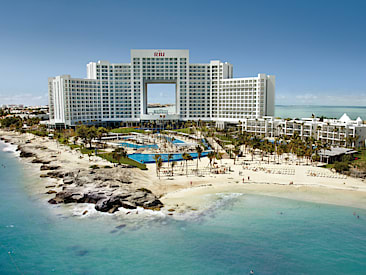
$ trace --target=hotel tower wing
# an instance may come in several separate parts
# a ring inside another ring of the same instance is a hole
[[[190,63],[189,56],[189,50],[131,50],[131,63],[110,63],[106,61],[90,62],[87,66],[87,78],[73,78],[69,75],[64,75],[48,78],[50,117],[50,124],[59,127],[74,126],[78,124],[117,124],[121,122],[135,122],[162,119],[161,115],[148,113],[147,98],[147,90],[148,84],[159,83],[175,84],[175,114],[167,114],[162,117],[166,120],[195,120],[236,123],[245,118],[257,118],[274,115],[275,76],[262,74],[253,77],[233,78],[233,64],[214,60],[207,64]]]

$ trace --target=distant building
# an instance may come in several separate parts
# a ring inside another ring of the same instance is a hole
[[[266,137],[293,136],[296,132],[301,138],[312,137],[330,145],[345,146],[348,144],[358,147],[365,146],[366,132],[366,125],[362,123],[362,119],[359,117],[355,120],[350,119],[346,113],[339,119],[325,119],[321,121],[319,118],[306,118],[289,120],[287,119],[277,119],[273,117],[254,118],[243,119],[240,124],[242,131],[252,133]]]
[[[106,61],[90,62],[87,66],[87,78],[73,78],[69,75],[63,75],[49,78],[48,82],[50,115],[50,124],[59,127],[75,126],[81,123],[86,124],[118,124],[122,122],[135,122],[163,119],[158,114],[149,114],[147,110],[147,85],[153,83],[172,83],[176,85],[175,94],[175,114],[167,114],[163,120],[191,120],[214,121],[218,123],[230,122],[235,123],[245,118],[257,118],[274,115],[275,76],[262,74],[253,77],[233,78],[233,65],[215,60],[207,64],[190,63],[188,50],[131,50],[131,63],[110,63]]]

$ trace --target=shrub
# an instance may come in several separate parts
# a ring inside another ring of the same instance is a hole
[[[334,165],[334,169],[338,172],[340,173],[346,171],[350,170],[349,169],[349,167],[348,163],[344,162],[336,162]]]

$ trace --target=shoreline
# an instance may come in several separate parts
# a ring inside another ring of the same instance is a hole
[[[272,174],[261,171],[243,170],[240,164],[233,165],[232,160],[223,160],[223,164],[228,165],[232,171],[228,174],[209,175],[204,177],[192,176],[174,176],[174,181],[167,178],[159,179],[155,172],[155,164],[148,164],[148,171],[142,171],[136,168],[118,168],[122,171],[129,171],[135,188],[149,188],[159,199],[164,205],[161,210],[152,212],[154,216],[164,215],[179,219],[190,213],[202,213],[211,207],[214,202],[206,196],[221,194],[248,194],[269,196],[294,200],[366,209],[366,183],[360,179],[347,177],[346,179],[339,178],[321,178],[304,176],[307,170],[324,171],[324,168],[302,165],[277,165],[276,169],[292,168],[297,172],[293,175],[286,175]],[[40,149],[46,153],[57,151],[61,152],[54,157],[51,164],[60,166],[62,170],[75,170],[75,166],[90,171],[90,165],[112,165],[99,157],[93,157],[90,162],[86,157],[79,159],[81,153],[62,145],[56,146],[55,141],[51,141],[46,138],[37,137],[31,134],[21,134],[0,130],[0,136],[9,140],[9,136],[14,147],[19,145],[26,144],[27,140],[31,141],[31,145],[36,146],[43,145],[47,149]],[[51,179],[47,180],[41,179],[43,183],[31,188],[35,194],[44,194],[45,198],[52,198],[53,194],[45,194],[50,188],[45,189],[46,185],[53,185],[49,182],[54,182],[52,189],[56,189],[63,179]],[[116,212],[117,216],[138,212],[137,210],[121,208]],[[79,210],[75,211],[83,217],[82,204],[74,204],[74,208]],[[200,159],[199,166],[204,167],[208,165],[208,158]],[[90,204],[84,208],[89,211],[86,216],[92,213],[89,209],[96,204]],[[39,165],[34,165],[35,173],[41,175],[43,171],[36,170]],[[270,165],[260,164],[260,166],[275,169]],[[45,157],[36,154],[32,159]],[[245,178],[251,178],[242,183],[243,173]],[[21,162],[32,163],[23,158]],[[290,181],[295,183],[289,186]],[[146,210],[148,215],[150,210]],[[69,205],[65,208],[70,209]],[[139,213],[143,212],[141,208]]]

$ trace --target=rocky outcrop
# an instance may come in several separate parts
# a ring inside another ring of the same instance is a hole
[[[25,158],[36,157],[36,155],[31,151],[32,150],[24,146],[20,146],[20,144],[17,148],[17,151],[20,151],[20,157]]]
[[[141,175],[130,169],[126,169],[119,167],[104,166],[104,168],[93,169],[92,167],[79,169],[77,166],[63,165],[68,161],[63,158],[58,158],[58,151],[54,151],[43,146],[36,142],[28,142],[26,139],[10,139],[19,145],[17,149],[20,152],[20,156],[24,158],[30,158],[31,163],[40,164],[40,170],[43,171],[40,175],[41,178],[54,178],[51,184],[46,184],[44,192],[53,198],[49,199],[49,204],[88,203],[94,204],[97,211],[113,213],[117,211],[121,207],[129,209],[134,209],[140,207],[157,210],[164,206],[159,198],[149,190],[145,188],[141,188]],[[84,211],[83,215],[88,213]]]
[[[43,164],[40,168],[41,171],[48,170],[56,170],[60,168],[60,166],[54,165],[49,165]]]
[[[135,209],[139,206],[145,208],[149,208],[160,209],[163,205],[159,199],[154,195],[150,192],[145,192],[137,191],[132,190],[115,194],[115,193],[106,194],[102,192],[96,191],[90,191],[85,193],[81,190],[69,189],[56,193],[55,197],[49,200],[49,204],[70,203],[94,203],[97,211],[113,213],[117,211],[119,207],[123,207],[129,209]]]
[[[93,203],[97,211],[113,213],[117,211],[119,207],[130,209],[135,209],[139,207],[158,210],[163,206],[162,202],[149,190],[145,188],[135,188],[131,186],[130,174],[126,172],[122,173],[116,169],[111,173],[110,169],[100,169],[91,173],[87,170],[65,173],[62,174],[63,178],[63,184],[62,191],[58,192],[55,197],[49,200],[49,204],[72,203]],[[57,173],[62,171],[49,171],[48,173]]]
[[[49,164],[50,164],[50,161],[46,160],[38,159],[40,158],[36,158],[32,160],[32,163]]]

